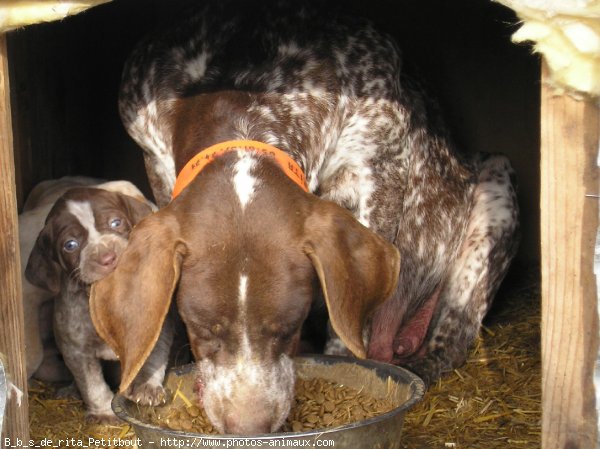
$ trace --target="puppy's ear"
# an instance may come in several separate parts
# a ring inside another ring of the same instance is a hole
[[[99,334],[119,356],[122,373],[120,391],[124,391],[131,383],[156,344],[180,275],[180,266],[186,249],[179,236],[179,224],[174,216],[165,209],[142,220],[131,233],[128,245],[120,258],[115,271],[92,286],[90,300],[90,310],[93,323]]]
[[[52,245],[51,231],[47,224],[37,237],[36,242],[29,256],[25,271],[25,278],[32,284],[36,286],[47,290],[54,295],[58,294],[60,290],[61,278],[61,267],[54,258],[54,249]]]
[[[329,312],[331,324],[338,335],[355,356],[362,358],[367,357],[362,337],[362,331],[366,321],[378,305],[390,297],[397,287],[400,264],[400,256],[396,247],[362,225],[346,210],[333,203],[319,200],[305,223],[306,245],[305,251],[313,263],[319,278]]]
[[[132,220],[132,224],[134,225],[153,212],[156,211],[156,207],[150,202],[146,200],[144,201],[138,199],[130,196],[129,195],[119,194],[120,198],[124,203],[127,209]]]

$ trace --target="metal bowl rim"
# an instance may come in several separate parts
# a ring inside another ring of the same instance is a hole
[[[135,427],[139,426],[149,430],[162,433],[167,437],[190,438],[240,440],[248,439],[259,440],[317,437],[327,436],[327,434],[340,432],[361,427],[367,427],[378,422],[386,421],[401,413],[405,412],[423,398],[425,387],[423,380],[413,373],[402,367],[366,359],[356,359],[349,356],[320,355],[305,355],[294,357],[294,362],[319,362],[325,364],[347,363],[354,364],[376,371],[385,371],[407,384],[410,389],[410,396],[406,402],[386,413],[370,418],[336,427],[326,428],[297,432],[283,432],[247,435],[223,434],[201,434],[189,433],[185,431],[168,429],[144,422],[128,414],[125,408],[125,402],[131,402],[119,393],[114,395],[111,405],[114,412],[119,418]],[[194,368],[194,363],[172,368],[170,371],[178,375],[186,374]]]

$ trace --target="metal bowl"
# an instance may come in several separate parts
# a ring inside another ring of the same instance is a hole
[[[405,412],[422,398],[425,390],[423,381],[411,372],[399,367],[368,360],[362,360],[346,357],[316,355],[295,358],[296,373],[298,377],[307,379],[319,377],[359,389],[375,398],[391,398],[396,407],[389,412],[378,416],[338,427],[318,429],[310,431],[275,433],[255,435],[207,435],[167,429],[142,421],[137,405],[118,394],[113,398],[112,407],[117,416],[128,423],[133,427],[138,438],[138,445],[145,448],[186,447],[214,447],[231,448],[264,447],[332,447],[339,449],[390,449],[399,448]],[[181,378],[190,375],[193,365],[187,365],[170,371],[166,381],[166,389],[173,391]]]

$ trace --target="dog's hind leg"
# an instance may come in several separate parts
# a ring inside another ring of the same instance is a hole
[[[518,208],[515,190],[512,180],[513,172],[508,160],[502,156],[490,156],[479,162],[478,183],[475,190],[466,234],[459,251],[457,260],[453,262],[440,293],[439,304],[423,348],[416,355],[425,354],[422,358],[405,363],[428,383],[437,379],[443,372],[451,370],[463,363],[472,344],[478,333],[483,319],[518,247]],[[396,352],[403,356],[403,348],[396,347]]]

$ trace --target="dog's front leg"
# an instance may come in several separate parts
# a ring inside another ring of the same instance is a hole
[[[111,404],[113,393],[104,378],[100,360],[94,356],[86,355],[78,351],[72,350],[62,350],[64,360],[67,366],[71,371],[83,400],[86,406],[86,421],[99,424],[118,424],[121,422],[112,411]]]

